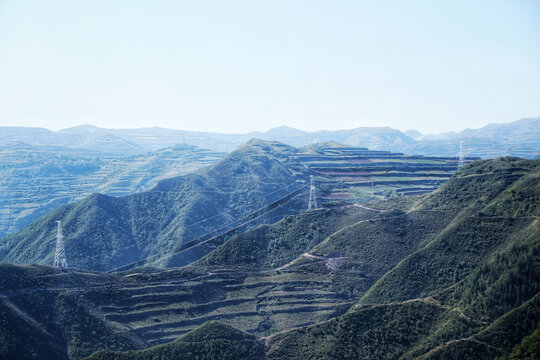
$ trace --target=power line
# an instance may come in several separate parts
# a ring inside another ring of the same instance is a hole
[[[295,185],[295,182],[291,185],[287,186],[284,188],[279,188],[258,198],[257,200],[253,200],[223,211],[219,212],[212,216],[201,220],[190,223],[185,225],[188,231],[190,227],[203,223],[220,216],[226,217],[231,214],[232,211],[245,207],[247,205],[253,204],[259,200],[267,198],[272,195],[279,192],[284,191],[288,191],[289,186]],[[241,219],[232,222],[221,227],[206,234],[201,236],[202,237],[209,235],[215,232],[224,227],[234,223],[242,220]],[[216,187],[208,183],[206,178],[198,174],[191,174],[196,177],[200,177],[205,184],[211,186],[215,188]],[[216,188],[216,191],[205,191],[197,190],[197,193],[205,192],[212,193],[220,192],[223,193],[221,190]],[[161,221],[167,217],[167,213],[163,213]],[[226,193],[236,193],[239,191],[237,190]],[[187,217],[186,220],[192,219]]]
[[[186,251],[214,240],[235,230],[242,227],[247,224],[254,221],[287,204],[295,198],[303,193],[302,191],[290,199],[274,208],[256,217],[241,224],[236,227],[221,234],[215,236],[209,239],[193,245],[187,248],[185,248],[179,251],[162,257],[147,263],[147,265],[154,263],[158,261],[166,259],[179,254]]]
[[[317,205],[316,196],[315,191],[316,193],[316,188],[315,188],[313,175],[310,175],[310,190],[309,195],[308,210],[312,209],[316,209],[318,207]]]
[[[193,223],[188,224],[189,227],[208,221],[218,216],[227,214],[234,210],[244,207],[247,205],[252,204],[256,202],[255,200],[248,202],[229,209],[218,213],[212,216]],[[276,190],[270,193],[268,193],[259,198],[258,200],[262,199],[267,198],[272,195],[281,191],[288,188],[289,187],[284,187],[286,188],[279,188]],[[234,193],[239,191],[234,191],[230,193]],[[285,197],[291,194],[290,193],[284,196]],[[205,178],[199,175],[197,176],[199,176],[204,179]],[[198,189],[197,192],[199,192]]]
[[[459,155],[458,166],[458,170],[464,166],[465,162],[463,151],[463,141],[460,141],[459,146]]]
[[[234,221],[223,226],[199,237],[181,245],[185,248],[178,251],[154,260],[150,262],[146,262],[150,259],[158,257],[160,254],[153,255],[119,267],[106,272],[108,273],[119,271],[122,269],[142,263],[146,263],[145,265],[153,264],[157,261],[165,259],[206,243],[226,234],[236,230],[241,227],[262,217],[292,201],[295,198],[305,191],[300,191],[308,185],[304,185],[299,188],[291,192],[272,203],[258,209],[247,215],[242,219]],[[230,226],[235,223],[249,218],[254,215],[291,196],[291,195],[295,195],[283,203],[278,205],[263,213],[232,228],[201,242],[197,242],[208,236],[210,236],[220,230]],[[184,247],[193,242],[192,246]]]

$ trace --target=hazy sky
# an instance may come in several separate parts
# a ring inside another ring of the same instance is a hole
[[[90,0],[0,0],[0,125],[46,127],[54,130],[85,123],[111,128],[157,126],[180,129],[231,132],[263,130],[284,124],[306,130],[352,128],[362,126],[390,126],[404,130],[414,128],[429,133],[480,127],[491,122],[506,122],[540,115],[540,0],[367,1],[267,0],[180,1]]]

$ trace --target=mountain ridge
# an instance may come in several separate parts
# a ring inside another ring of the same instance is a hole
[[[258,137],[268,140],[276,140],[298,147],[313,143],[333,140],[354,145],[367,147],[374,150],[384,150],[434,156],[458,156],[460,141],[464,142],[464,149],[467,156],[476,156],[487,158],[509,155],[531,158],[540,157],[540,118],[527,118],[507,123],[493,123],[477,129],[468,129],[458,132],[453,132],[436,135],[426,135],[417,130],[403,132],[389,127],[361,127],[345,130],[323,130],[308,132],[286,126],[280,126],[264,132],[257,131],[241,134],[227,134],[167,129],[158,127],[129,129],[108,129],[87,125],[76,126],[55,132],[41,128],[0,127],[0,144],[16,139],[34,145],[47,145],[58,144],[69,147],[85,147],[97,151],[119,153],[144,153],[186,142],[199,147],[228,152],[253,137]],[[89,134],[97,134],[93,139]]]

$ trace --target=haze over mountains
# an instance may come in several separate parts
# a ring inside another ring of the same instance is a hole
[[[127,1],[0,1],[0,360],[540,360],[540,0],[518,1]]]
[[[336,132],[307,133],[284,127],[257,134],[261,138],[278,138],[286,141],[251,139],[228,154],[217,152],[250,135],[190,134],[213,150],[183,144],[152,151],[167,143],[188,141],[188,133],[163,129],[108,130],[85,126],[54,132],[42,129],[0,128],[0,150],[2,225],[9,214],[13,233],[0,239],[0,352],[0,359],[192,359],[211,360],[359,359],[451,359],[538,358],[540,320],[540,160],[507,156],[483,161],[471,154],[493,157],[500,150],[538,158],[540,117],[430,138],[415,131],[404,133],[388,128],[367,128]],[[58,247],[57,220],[62,221],[68,268],[51,267]],[[404,154],[423,148],[441,154],[457,148],[463,140],[466,158]],[[320,142],[326,138],[363,144],[356,146],[336,141]],[[44,145],[54,140],[63,146]],[[286,145],[307,141],[307,146]],[[402,151],[388,151],[394,146]]]
[[[299,147],[314,143],[333,141],[364,147],[374,150],[384,150],[409,154],[417,154],[433,156],[456,156],[459,152],[459,141],[463,142],[465,155],[476,157],[489,158],[508,155],[526,158],[534,158],[540,156],[540,118],[530,118],[507,123],[488,125],[479,129],[467,129],[457,133],[446,133],[438,135],[423,135],[420,129],[404,132],[387,127],[363,127],[349,130],[308,132],[284,126],[272,129],[266,132],[253,132],[245,134],[225,134],[165,129],[160,127],[132,129],[107,129],[86,125],[73,127],[56,132],[40,128],[0,127],[0,145],[13,141],[19,141],[30,145],[49,146],[60,146],[72,148],[81,148],[108,153],[134,154],[157,150],[185,143],[207,149],[228,152],[253,138],[283,142],[289,145]]]
[[[540,118],[521,120],[505,124],[492,124],[480,129],[430,136],[411,130],[404,133],[387,127],[375,128],[359,128],[350,130],[306,132],[284,126],[264,132],[254,132],[246,134],[224,134],[151,128],[114,130],[85,125],[66,129],[56,132],[41,128],[0,127],[0,230],[0,238],[21,229],[48,211],[96,192],[119,196],[150,189],[161,179],[186,173],[216,162],[225,154],[219,151],[229,152],[254,137],[271,141],[278,141],[297,147],[319,142],[335,141],[372,150],[390,151],[399,153],[457,157],[459,150],[459,143],[463,143],[464,156],[490,158],[498,156],[511,155],[527,158],[540,157]]]
[[[17,142],[0,145],[0,238],[21,229],[46,213],[60,206],[80,199],[93,193],[99,193],[117,196],[126,195],[150,189],[163,179],[185,174],[214,163],[226,154],[185,145],[180,145],[146,153],[138,153],[130,155],[115,153],[106,153],[83,149],[52,146],[33,146]]]

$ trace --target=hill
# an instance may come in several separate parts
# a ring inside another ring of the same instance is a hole
[[[24,143],[33,146],[59,147],[83,149],[90,150],[94,152],[112,154],[134,154],[144,152],[137,145],[130,141],[114,135],[107,130],[89,126],[80,127],[80,131],[63,133],[49,130],[43,128],[27,127],[5,127],[0,127],[0,144],[3,145],[15,142]],[[181,142],[177,142],[168,146],[160,146],[158,149],[173,146]]]
[[[540,262],[539,252],[540,243],[537,236],[534,241],[523,246],[516,246],[502,253],[476,270],[456,285],[430,297],[379,305],[359,305],[343,316],[321,324],[278,334],[267,339],[267,354],[270,359],[318,358],[322,359],[343,358],[420,359],[460,359],[464,358],[487,359],[509,355],[513,348],[534,330],[540,315],[540,283],[533,279],[538,273]]]
[[[113,197],[100,194],[94,194],[80,201],[63,206],[45,215],[19,232],[3,239],[0,245],[0,259],[7,262],[52,264],[55,242],[56,220],[63,220],[66,251],[71,267],[92,270],[109,270],[128,264],[142,265],[146,262],[155,266],[177,266],[189,263],[210,252],[231,236],[263,222],[275,222],[288,213],[297,213],[305,208],[308,197],[306,183],[310,175],[315,176],[318,190],[316,195],[320,203],[355,203],[429,192],[444,183],[456,169],[456,158],[433,158],[370,150],[333,143],[315,145],[300,149],[275,142],[253,140],[228,155],[215,165],[183,176],[161,181],[152,190],[123,197]],[[162,261],[160,256],[169,256]],[[179,252],[177,256],[167,255]]]
[[[439,235],[435,236],[420,249],[407,256],[377,281],[350,312],[337,319],[310,327],[282,333],[268,338],[270,359],[314,358],[396,358],[449,359],[462,358],[491,359],[498,355],[508,355],[514,346],[534,330],[539,319],[540,283],[537,279],[540,272],[540,229],[538,221],[539,163],[508,158],[486,162],[477,162],[466,167],[453,179],[435,193],[417,205],[416,211],[441,211],[453,209],[463,211]]]
[[[435,291],[451,284],[491,257],[498,250],[503,249],[513,243],[518,243],[537,235],[540,198],[540,187],[538,162],[521,160],[514,158],[503,158],[484,162],[474,163],[464,168],[454,180],[442,187],[418,209],[439,213],[458,211],[462,213],[442,232],[425,247],[403,259],[399,265],[379,281],[364,298],[365,303],[399,301],[430,295]],[[406,280],[407,286],[394,286]]]
[[[149,191],[121,197],[112,197],[100,194],[94,194],[80,201],[60,207],[44,216],[18,233],[4,238],[0,248],[0,257],[5,261],[23,263],[51,263],[54,249],[54,222],[62,218],[66,237],[65,244],[71,266],[82,269],[107,270],[154,255],[171,252],[184,243],[235,221],[301,187],[299,173],[281,163],[280,159],[288,152],[297,150],[286,146],[267,144],[263,145],[253,142],[242,147],[227,156],[217,164],[194,173],[162,181]]]

